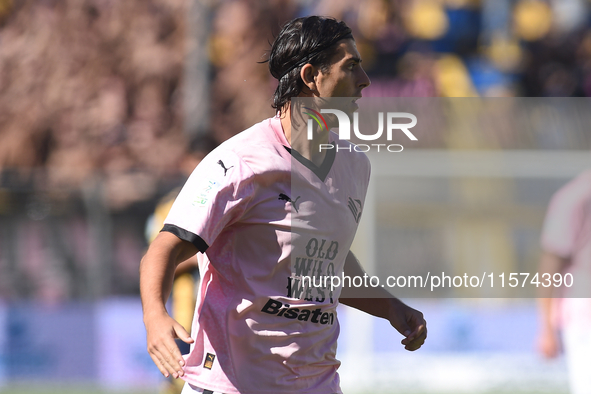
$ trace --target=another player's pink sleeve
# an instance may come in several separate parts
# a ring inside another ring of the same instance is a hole
[[[218,148],[208,155],[197,167],[190,176],[173,205],[165,221],[163,231],[171,232],[180,238],[193,243],[203,253],[215,240],[223,229],[240,219],[244,215],[253,194],[253,174],[249,167],[233,152],[223,150]]]
[[[564,258],[569,258],[576,250],[578,239],[585,214],[585,199],[579,189],[581,189],[581,184],[576,182],[571,182],[557,192],[553,197],[549,205],[542,232],[541,242],[543,250]]]

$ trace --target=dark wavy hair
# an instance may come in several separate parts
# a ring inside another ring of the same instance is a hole
[[[301,67],[309,63],[319,68],[324,73],[329,72],[330,60],[336,52],[336,42],[345,39],[353,39],[351,30],[344,22],[328,17],[311,16],[294,19],[285,24],[273,43],[268,60],[269,69],[271,74],[279,82],[274,94],[272,107],[282,113],[292,98],[299,95],[304,85],[303,81],[300,76]]]

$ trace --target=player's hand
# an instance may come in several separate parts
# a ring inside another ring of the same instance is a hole
[[[187,343],[193,343],[194,341],[182,326],[167,314],[163,313],[155,316],[144,317],[144,321],[147,333],[147,344],[148,352],[161,373],[167,378],[171,375],[176,379],[184,375],[183,367],[185,363],[175,341],[176,337]]]
[[[560,352],[560,342],[559,337],[556,331],[551,329],[543,329],[538,338],[537,345],[539,351],[544,357],[549,359],[554,358],[558,356]]]
[[[422,313],[406,305],[399,300],[394,299],[391,305],[389,316],[389,320],[392,326],[398,330],[405,337],[401,342],[405,347],[406,350],[413,351],[419,349],[423,344],[427,336],[427,329],[425,320]]]

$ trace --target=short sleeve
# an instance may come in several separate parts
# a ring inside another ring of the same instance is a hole
[[[199,251],[204,252],[215,241],[225,228],[239,221],[247,210],[253,194],[253,172],[234,152],[218,148],[210,153],[195,169],[183,187],[175,201],[164,223],[163,231],[169,232],[184,240],[191,242],[197,247]]]
[[[578,239],[583,223],[586,199],[583,190],[577,182],[571,182],[558,191],[552,198],[548,208],[542,231],[541,244],[543,250],[564,258],[570,258],[575,252]]]

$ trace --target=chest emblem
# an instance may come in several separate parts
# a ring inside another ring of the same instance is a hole
[[[227,171],[231,168],[233,168],[233,166],[231,166],[227,168],[226,169],[225,165],[222,160],[220,160],[216,163],[219,164],[221,166],[224,171],[224,176],[226,176]]]
[[[358,224],[361,216],[362,211],[362,207],[361,200],[357,199],[353,199],[349,196],[348,202],[348,206],[357,224]]]
[[[278,199],[281,200],[286,201],[291,203],[292,207],[296,210],[297,213],[299,213],[297,206],[297,202],[300,198],[302,196],[298,196],[295,200],[292,200],[290,197],[283,193],[280,193]]]

